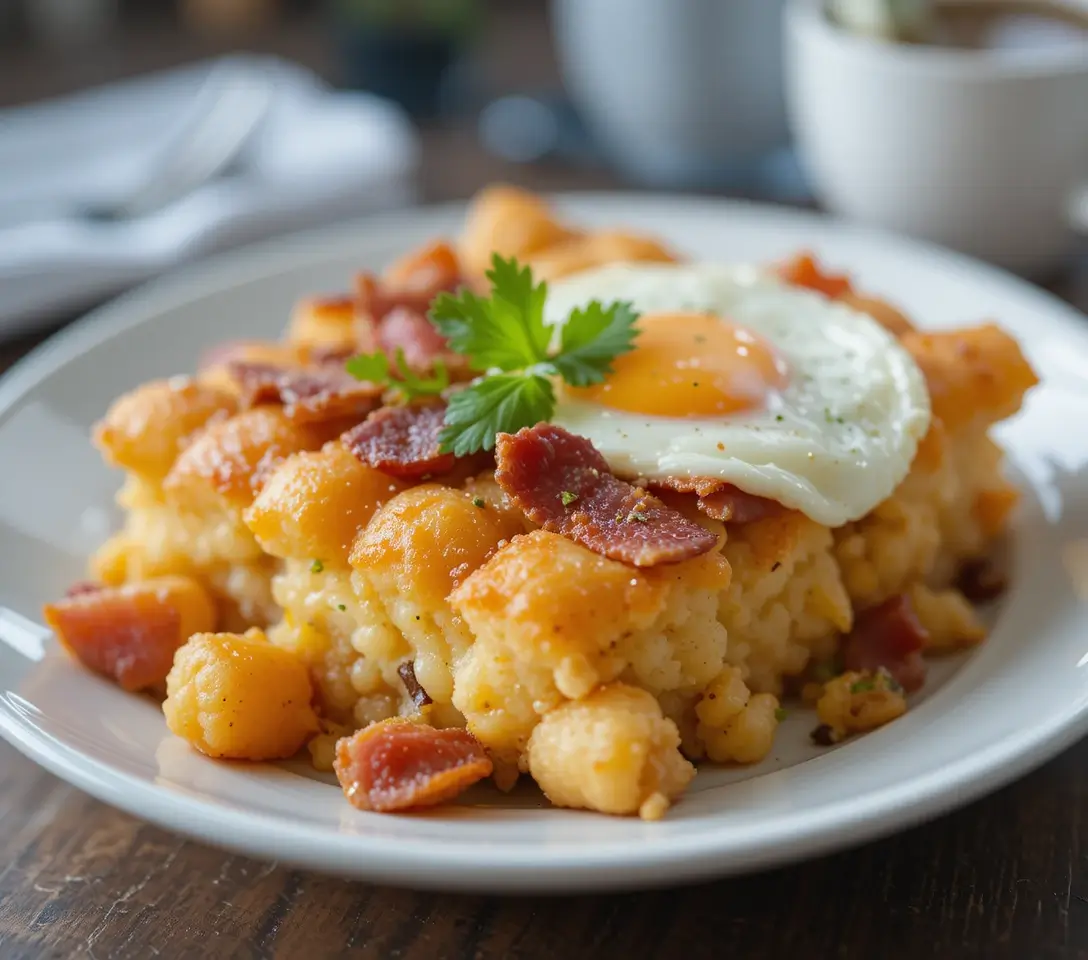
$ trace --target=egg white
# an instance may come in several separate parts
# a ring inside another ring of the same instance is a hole
[[[575,398],[560,387],[553,422],[591,440],[617,474],[628,478],[709,477],[729,482],[745,492],[775,500],[832,528],[862,517],[890,495],[908,471],[930,421],[930,400],[922,372],[896,339],[869,316],[815,292],[792,286],[755,267],[704,263],[681,264],[616,264],[574,275],[551,286],[545,311],[549,323],[561,324],[574,308],[592,301],[629,300],[640,314],[704,310],[754,332],[772,345],[791,371],[788,383],[771,394],[765,408],[711,418],[669,418],[629,413]]]

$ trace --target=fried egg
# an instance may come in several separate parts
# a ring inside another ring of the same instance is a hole
[[[922,372],[896,339],[869,316],[815,292],[789,285],[756,267],[689,263],[685,264],[616,264],[574,275],[551,286],[545,311],[549,323],[561,325],[573,309],[591,302],[629,301],[640,314],[635,349],[617,358],[605,382],[582,389],[559,385],[554,422],[591,440],[619,476],[655,481],[672,477],[717,479],[799,511],[832,528],[862,517],[888,496],[906,475],[930,420],[930,402]]]

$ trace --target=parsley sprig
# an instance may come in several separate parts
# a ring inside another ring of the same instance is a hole
[[[346,371],[357,379],[387,386],[398,391],[407,402],[421,397],[439,395],[451,385],[446,365],[439,359],[434,366],[434,376],[429,378],[419,377],[408,367],[403,349],[398,347],[395,354],[395,376],[387,356],[382,352],[366,355],[358,355],[346,360]]]
[[[467,358],[470,369],[482,375],[449,396],[439,449],[462,456],[493,448],[496,435],[552,419],[556,404],[553,382],[557,378],[576,388],[602,382],[611,371],[614,358],[633,349],[638,316],[630,303],[619,301],[606,306],[597,301],[572,311],[558,331],[544,321],[547,282],[534,283],[530,268],[494,253],[491,268],[486,275],[492,287],[488,298],[467,290],[440,294],[431,306],[428,317],[447,340],[451,350]],[[443,392],[450,385],[444,367],[430,380],[413,375],[398,353],[396,376],[383,354],[352,358],[347,370],[358,378],[395,387],[407,400]]]

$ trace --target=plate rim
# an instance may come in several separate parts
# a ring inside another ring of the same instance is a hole
[[[781,813],[745,838],[730,837],[725,850],[702,837],[702,848],[693,847],[694,837],[671,837],[667,845],[649,843],[629,852],[535,848],[518,856],[518,848],[474,847],[473,861],[466,870],[465,841],[450,840],[449,848],[409,853],[400,838],[355,835],[350,843],[323,828],[295,823],[292,837],[268,828],[283,819],[261,813],[249,815],[159,787],[105,764],[54,738],[6,709],[0,710],[0,735],[28,758],[100,800],[176,833],[264,860],[273,859],[309,869],[417,889],[555,893],[594,889],[639,889],[749,872],[856,846],[944,814],[1025,775],[1088,733],[1088,698],[1054,714],[1042,723],[913,779],[868,792],[861,800],[840,800],[824,807],[819,816]],[[0,377],[0,420],[19,405],[19,401],[78,353],[150,321],[157,312],[277,273],[325,261],[345,240],[365,230],[426,228],[464,214],[465,200],[377,215],[264,241],[201,260],[135,288],[51,336]],[[1054,295],[999,268],[937,246],[805,210],[698,195],[586,191],[543,195],[562,209],[588,206],[602,212],[634,206],[667,208],[686,207],[712,219],[737,211],[788,227],[807,223],[821,230],[860,234],[888,246],[904,248],[1001,287],[1014,288],[1019,299],[1033,298],[1053,319],[1058,313],[1070,321],[1085,319],[1079,310]],[[345,850],[338,856],[328,841],[335,836]],[[361,866],[357,858],[363,848],[374,854]]]

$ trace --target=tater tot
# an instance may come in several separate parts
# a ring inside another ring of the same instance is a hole
[[[619,682],[600,688],[582,700],[567,703],[548,713],[536,727],[529,741],[529,767],[532,775],[553,805],[588,809],[618,815],[638,813],[645,819],[658,819],[665,813],[671,800],[682,793],[694,775],[694,768],[679,752],[680,736],[675,723],[664,717],[657,701],[650,693]]]
[[[114,402],[94,431],[94,441],[109,463],[131,471],[152,483],[161,482],[178,456],[194,435],[212,419],[229,415],[237,409],[237,402],[230,392],[208,384],[201,384],[185,376],[172,379],[153,381],[123,395]]]
[[[279,406],[263,406],[247,410],[227,420],[215,423],[201,433],[176,461],[164,482],[168,502],[178,508],[199,513],[217,511],[227,507],[239,513],[251,503],[276,466],[291,454],[303,450],[316,449],[343,429],[338,423],[300,424],[292,421]]]
[[[289,343],[311,347],[351,348],[355,342],[356,301],[354,297],[342,296],[338,297],[309,298],[299,301],[292,314],[287,333]]]
[[[759,762],[771,751],[778,722],[777,713],[779,702],[775,696],[765,693],[751,694],[737,667],[726,667],[720,675],[709,685],[695,708],[698,724],[696,735],[705,747],[707,758],[718,763],[733,762],[745,764]]]
[[[168,728],[202,753],[215,758],[249,760],[284,759],[293,756],[320,727],[311,703],[313,692],[310,678],[305,665],[290,652],[270,644],[261,630],[252,629],[245,634],[196,634],[178,651],[167,679],[167,698],[163,705]]]
[[[338,440],[326,444],[321,450],[294,454],[278,466],[244,516],[247,525],[265,551],[281,558],[307,558],[346,565],[356,535],[369,521],[379,507],[405,488],[405,483],[363,464]]]
[[[1026,391],[1038,383],[1038,378],[1015,339],[993,323],[967,329],[909,333],[902,337],[902,343],[923,371],[931,397],[933,413],[952,433],[972,424],[988,425],[1011,416],[1019,410]]]
[[[460,240],[460,257],[469,274],[481,276],[490,268],[493,253],[525,260],[538,251],[577,235],[559,224],[544,201],[530,192],[507,186],[494,186],[479,193],[473,201]]]

